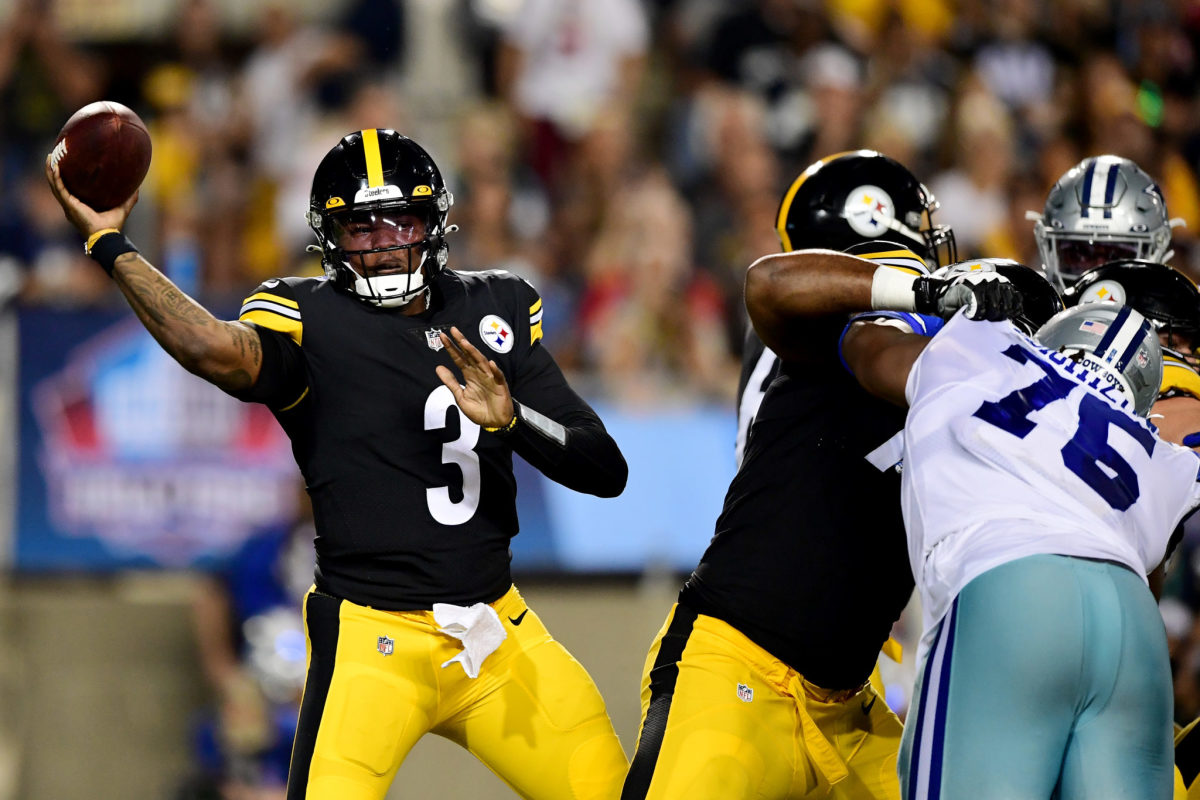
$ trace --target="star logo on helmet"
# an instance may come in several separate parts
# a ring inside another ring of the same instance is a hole
[[[1120,283],[1112,280],[1103,280],[1089,287],[1080,296],[1079,304],[1102,302],[1111,302],[1121,305],[1126,304],[1127,295]]]
[[[843,211],[843,215],[850,227],[862,236],[873,238],[880,236],[890,228],[895,216],[895,206],[889,194],[878,186],[870,185],[863,185],[850,192],[847,196]]]

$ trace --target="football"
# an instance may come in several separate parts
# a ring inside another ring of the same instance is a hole
[[[151,161],[151,140],[145,125],[135,112],[120,103],[109,101],[98,101],[82,107],[71,116],[60,131],[51,154],[66,188],[76,197],[98,212],[117,207],[133,194],[145,177]]]

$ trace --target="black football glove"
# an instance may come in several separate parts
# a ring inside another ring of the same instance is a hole
[[[994,272],[979,272],[959,275],[949,279],[921,276],[914,281],[915,309],[918,313],[936,316],[947,319],[964,307],[969,319],[995,321],[1016,317],[1022,311],[1022,298],[1016,287],[1004,277]]]

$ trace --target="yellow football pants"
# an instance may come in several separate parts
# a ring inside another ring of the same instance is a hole
[[[812,796],[849,800],[900,797],[896,761],[903,725],[870,684],[856,692],[833,693],[815,686],[729,625],[676,604],[650,650],[642,682],[643,722],[635,755],[621,800],[780,800]]]
[[[463,650],[460,641],[438,631],[431,611],[384,612],[312,591],[305,597],[305,621],[308,640],[308,670],[289,776],[287,800],[381,800],[410,749],[427,732],[439,734],[469,750],[522,797],[537,800],[616,800],[628,764],[597,688],[585,669],[554,639],[514,587],[493,605],[508,633],[504,643],[484,661],[477,679],[468,678],[460,662],[440,666]]]

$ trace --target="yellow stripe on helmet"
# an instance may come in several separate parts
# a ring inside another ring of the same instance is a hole
[[[384,185],[383,173],[378,138],[377,129],[365,129],[361,131],[367,172],[368,187],[379,187]]]

